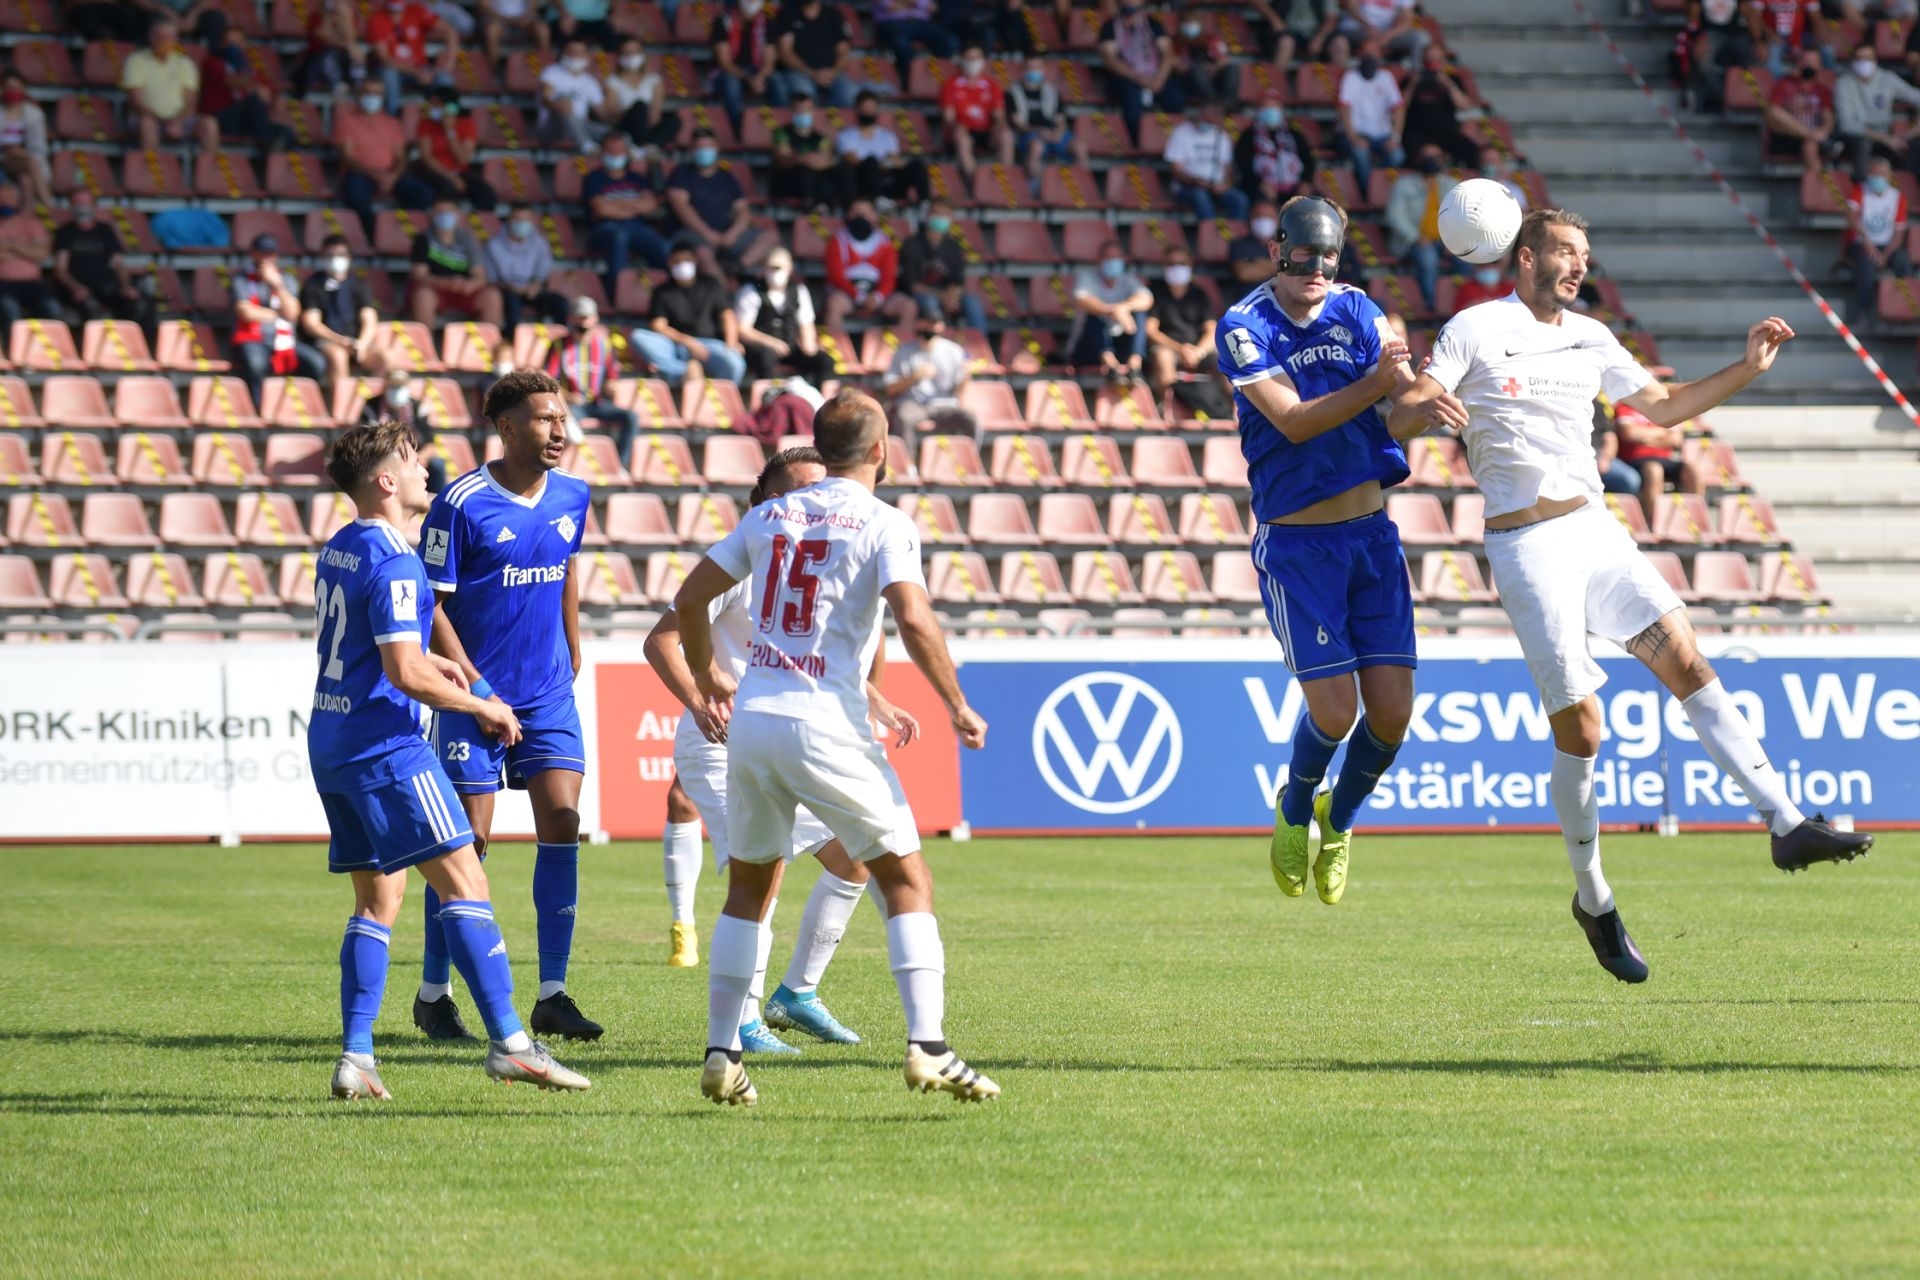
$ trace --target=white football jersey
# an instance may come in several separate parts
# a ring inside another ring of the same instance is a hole
[[[863,737],[869,736],[865,682],[878,638],[883,589],[901,581],[925,586],[919,537],[911,519],[852,480],[833,477],[750,510],[732,533],[709,550],[709,557],[730,574],[745,580],[749,590],[747,664],[735,700],[736,708],[800,718],[836,717]]]
[[[1592,443],[1594,402],[1601,391],[1616,403],[1652,382],[1652,375],[1638,364],[1603,323],[1573,311],[1562,312],[1559,324],[1541,324],[1515,294],[1459,312],[1441,331],[1424,372],[1463,402],[1470,417],[1462,436],[1472,474],[1484,495],[1489,518],[1529,507],[1541,499],[1600,498],[1602,493]]]

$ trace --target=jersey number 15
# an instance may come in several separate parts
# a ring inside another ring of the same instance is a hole
[[[815,612],[820,584],[818,572],[829,556],[830,544],[827,539],[791,540],[784,535],[775,535],[771,542],[767,573],[762,592],[758,627],[763,633],[774,630],[777,612],[780,628],[786,635],[799,637],[812,634],[815,627]]]

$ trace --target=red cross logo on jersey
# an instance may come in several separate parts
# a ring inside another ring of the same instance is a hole
[[[1517,398],[1523,388],[1521,383],[1511,377],[1500,385],[1500,390],[1507,396]]]

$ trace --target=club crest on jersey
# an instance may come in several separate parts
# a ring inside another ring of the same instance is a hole
[[[423,549],[423,558],[427,563],[444,566],[447,560],[449,545],[449,537],[447,529],[430,527],[425,530],[425,539]]]
[[[571,515],[564,515],[551,522],[565,541],[572,542],[577,526]]]
[[[390,582],[391,603],[393,615],[396,621],[417,621],[417,608],[416,585],[412,580],[401,579]]]
[[[1227,333],[1227,342],[1229,351],[1238,367],[1245,367],[1255,362],[1259,355],[1258,345],[1248,330],[1244,328],[1236,328]]]
[[[1336,324],[1328,327],[1327,334],[1334,342],[1349,346],[1353,345],[1354,340],[1352,332],[1342,325]]]
[[[504,526],[500,528],[495,540],[496,543],[505,543],[514,540],[516,536],[509,527]]]

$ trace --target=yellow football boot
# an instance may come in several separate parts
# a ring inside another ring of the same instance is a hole
[[[1274,832],[1270,845],[1270,865],[1275,882],[1285,895],[1295,898],[1302,895],[1309,868],[1309,828],[1305,825],[1294,826],[1287,823],[1279,803],[1276,798]]]
[[[1346,883],[1352,832],[1335,830],[1330,820],[1331,792],[1323,792],[1315,797],[1314,816],[1321,832],[1321,848],[1312,868],[1318,894],[1323,903],[1334,905],[1341,900]],[[1302,845],[1304,859],[1304,839]]]
[[[674,921],[671,927],[669,967],[698,967],[700,962],[696,928],[692,923]]]

